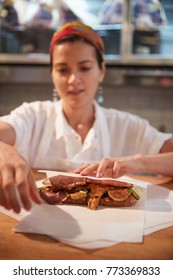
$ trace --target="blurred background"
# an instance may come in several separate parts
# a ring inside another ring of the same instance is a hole
[[[53,88],[51,79],[48,53],[50,40],[54,31],[62,24],[72,20],[83,22],[93,27],[103,39],[105,44],[105,59],[107,66],[107,73],[103,85],[104,99],[103,106],[115,108],[137,114],[148,119],[150,123],[161,131],[173,132],[173,0],[72,0],[39,0],[8,0],[0,1],[0,115],[6,115],[14,108],[26,101],[43,100],[52,99],[52,92]]]

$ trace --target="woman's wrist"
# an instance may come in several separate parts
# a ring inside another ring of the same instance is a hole
[[[151,155],[140,155],[138,159],[139,163],[140,171],[149,172],[154,172],[155,168],[155,163],[156,165],[155,158]]]

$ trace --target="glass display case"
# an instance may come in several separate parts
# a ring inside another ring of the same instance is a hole
[[[0,13],[1,17],[0,26],[0,63],[37,64],[49,64],[49,58],[48,52],[50,39],[54,31],[63,23],[74,20],[81,21],[91,26],[100,34],[104,41],[105,45],[105,57],[107,64],[114,65],[114,64],[125,65],[137,64],[150,65],[173,65],[173,0],[76,0],[72,1],[62,0],[6,0],[4,1],[0,0]]]
[[[127,8],[128,11],[126,15],[127,20],[128,24],[127,23],[126,37],[128,42],[127,47],[125,59],[130,63],[137,64],[162,65],[173,65],[173,4],[173,0],[162,0],[158,1],[150,0],[134,0],[130,1],[126,1],[128,7]]]

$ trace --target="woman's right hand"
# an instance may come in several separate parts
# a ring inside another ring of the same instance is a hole
[[[42,201],[37,190],[33,174],[25,159],[18,153],[14,147],[7,144],[3,142],[0,142],[0,205],[4,207],[9,210],[14,210],[14,212],[19,213],[21,210],[22,206],[27,210],[30,210],[32,205],[32,201],[38,204],[42,204]],[[22,205],[21,204],[22,201]]]

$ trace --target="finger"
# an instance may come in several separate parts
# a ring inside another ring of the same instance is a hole
[[[101,160],[98,166],[97,171],[96,177],[103,177],[105,172],[108,167],[111,168],[111,165],[113,165],[112,160],[108,158],[105,158],[101,159]]]
[[[81,171],[80,174],[84,176],[89,175],[96,175],[97,170],[98,166],[98,163],[94,163],[89,165]]]
[[[2,187],[2,179],[0,174],[0,205],[4,207],[8,210],[12,209],[11,208],[10,204],[6,196],[5,195],[5,194]]]
[[[28,212],[31,208],[32,204],[30,195],[29,190],[29,184],[27,179],[28,175],[28,171],[26,166],[18,166],[17,170],[16,168],[15,179],[16,186],[18,190],[18,192],[23,206]]]
[[[123,166],[122,162],[118,161],[114,162],[114,163],[112,171],[112,176],[113,178],[117,178],[122,176],[126,173],[123,171]]]
[[[42,201],[37,190],[35,182],[34,177],[31,170],[23,166],[19,168],[18,168],[16,172],[16,183],[20,196],[22,203],[24,208],[28,211],[31,209],[32,205],[32,201],[33,201],[38,204],[41,204],[42,202]]]
[[[112,169],[112,178],[116,178],[119,177],[119,167],[117,163],[118,162],[115,162]]]
[[[38,204],[42,204],[42,200],[39,194],[35,181],[34,176],[31,170],[30,171],[28,175],[29,189],[30,195],[33,201]]]
[[[16,194],[15,184],[14,171],[13,169],[8,167],[9,168],[4,168],[2,174],[1,172],[2,182],[2,187],[4,195],[6,199],[6,203],[15,211],[13,212],[19,213],[21,208],[18,200]]]
[[[10,205],[9,201],[6,197],[3,191],[2,187],[0,187],[0,205],[4,207],[8,210],[12,209],[11,205]]]
[[[86,164],[82,166],[75,170],[74,169],[74,173],[80,174],[83,170],[89,166],[89,164]]]

